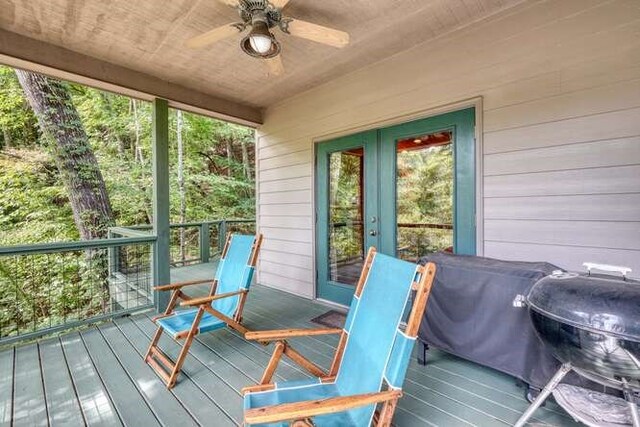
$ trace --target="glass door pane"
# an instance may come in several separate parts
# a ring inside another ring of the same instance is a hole
[[[374,130],[321,143],[316,146],[316,207],[317,211],[316,236],[317,295],[320,298],[346,305],[350,304],[358,280],[362,269],[364,259],[369,247],[378,246],[377,165],[377,134]]]
[[[441,131],[398,140],[396,144],[396,172],[396,199],[397,245],[396,252],[398,257],[414,262],[421,256],[430,253],[441,251],[453,252],[454,239],[453,232],[454,161],[452,140],[453,136],[451,131]]]
[[[357,283],[364,259],[365,251],[363,215],[364,207],[364,148],[359,148],[331,153],[329,159],[329,280],[344,284],[353,285]]]

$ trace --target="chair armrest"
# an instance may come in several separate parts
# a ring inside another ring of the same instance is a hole
[[[312,336],[334,334],[338,334],[343,332],[343,329],[335,328],[319,328],[317,329],[293,329],[277,330],[255,331],[247,332],[245,335],[245,339],[263,341],[275,341],[284,339],[297,337]]]
[[[153,290],[158,291],[167,291],[172,290],[179,289],[183,287],[195,285],[208,283],[212,283],[215,279],[201,279],[203,280],[198,280],[179,282],[174,283],[160,286],[153,287]]]
[[[307,418],[322,415],[340,412],[355,408],[389,401],[398,399],[402,397],[402,390],[389,390],[384,392],[347,396],[343,396],[319,400],[315,400],[283,404],[247,410],[244,416],[244,422],[247,424],[265,424]]]
[[[205,297],[197,298],[193,298],[189,300],[180,303],[181,306],[199,306],[205,304],[209,304],[214,301],[217,300],[242,294],[247,293],[247,290],[238,291],[221,294]]]

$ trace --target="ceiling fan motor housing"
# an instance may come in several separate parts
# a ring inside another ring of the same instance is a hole
[[[243,38],[240,44],[243,51],[251,56],[263,59],[268,59],[277,56],[281,50],[281,45],[270,31],[270,29],[280,24],[282,16],[279,10],[266,0],[239,0],[239,12],[245,26],[251,26],[252,30],[247,36]],[[254,49],[251,42],[251,37],[257,35],[271,39],[271,44],[270,49],[266,52],[259,52]]]
[[[282,19],[281,11],[274,6],[267,0],[239,0],[239,11],[241,19],[248,25],[252,24],[257,15],[264,19],[268,26],[268,28],[272,28],[279,25],[279,24]]]

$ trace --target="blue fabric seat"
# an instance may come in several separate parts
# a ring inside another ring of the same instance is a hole
[[[342,334],[346,342],[335,380],[328,382],[316,377],[310,380],[276,383],[275,388],[264,391],[250,391],[244,395],[244,409],[248,410],[284,404],[382,392],[385,382],[388,389],[401,389],[403,383],[416,337],[406,335],[400,325],[407,306],[411,305],[411,293],[414,283],[423,283],[421,277],[422,267],[372,251],[374,255],[366,277],[360,294],[354,295]],[[343,412],[313,417],[314,424],[318,426],[367,426],[371,424],[377,405],[372,404]],[[260,425],[284,426],[288,423],[260,424]]]
[[[198,309],[190,309],[177,312],[172,316],[158,319],[157,324],[170,334],[176,337],[178,333],[189,330],[193,323]],[[197,332],[202,333],[213,331],[224,327],[226,323],[208,313],[205,313],[200,320]]]

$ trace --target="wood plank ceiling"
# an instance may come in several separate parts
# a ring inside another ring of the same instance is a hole
[[[341,50],[289,36],[277,31],[276,36],[282,43],[285,74],[279,77],[268,76],[266,68],[261,62],[242,53],[239,47],[240,36],[220,42],[199,51],[185,48],[185,40],[215,27],[239,20],[234,10],[215,0],[176,0],[160,2],[156,0],[0,0],[0,28],[153,76],[203,93],[257,108],[264,108],[327,81],[365,66],[514,6],[523,0],[292,0],[285,10],[286,15],[347,31],[351,36],[351,45]]]

